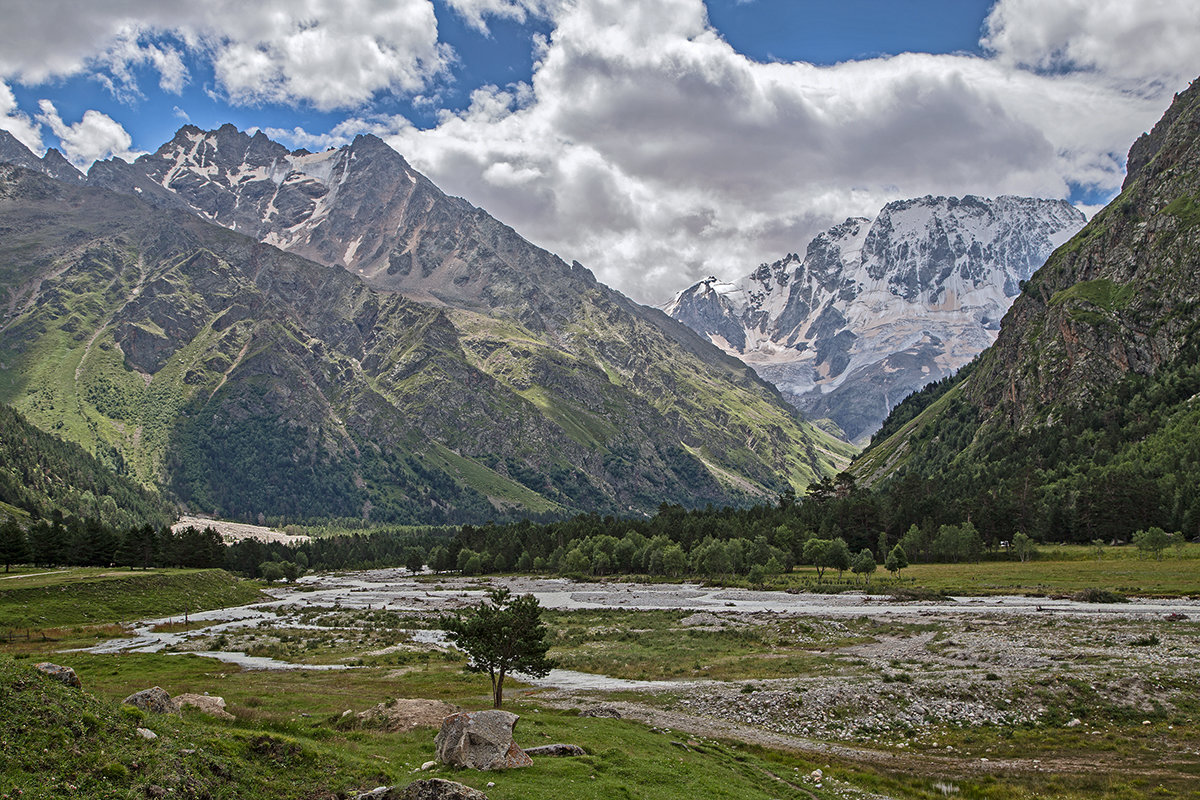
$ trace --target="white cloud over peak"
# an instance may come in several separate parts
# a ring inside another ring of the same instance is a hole
[[[8,131],[35,154],[40,156],[44,148],[41,136],[40,126],[27,115],[19,110],[11,89],[5,82],[0,81],[0,129]]]
[[[137,96],[137,72],[152,68],[165,92],[186,86],[188,59],[208,59],[217,78],[211,97],[243,104],[279,103],[349,111],[331,130],[266,129],[271,137],[316,151],[367,132],[382,136],[443,188],[480,205],[542,246],[588,265],[603,280],[643,301],[658,301],[709,273],[733,278],[788,251],[802,251],[811,235],[850,215],[873,215],[887,200],[931,194],[1013,194],[1065,197],[1080,186],[1102,195],[1119,189],[1130,142],[1162,114],[1174,93],[1200,72],[1200,19],[1191,0],[997,0],[985,24],[982,56],[908,54],[828,65],[756,62],[736,51],[710,24],[703,0],[445,0],[453,11],[481,32],[495,19],[548,20],[553,33],[533,40],[535,67],[529,83],[478,88],[462,112],[443,111],[433,129],[421,130],[402,117],[376,114],[373,101],[390,94],[434,95],[454,56],[440,40],[432,0],[205,0],[113,0],[103,3],[42,0],[0,28],[0,79],[31,82],[98,69],[115,92]],[[52,106],[38,118],[52,127],[76,163],[130,149],[128,134],[111,118],[90,111],[75,125],[65,125]],[[37,141],[38,124],[20,114],[0,83],[0,124]]]
[[[143,154],[132,150],[132,139],[122,125],[106,115],[94,110],[87,110],[80,121],[74,124],[65,124],[52,101],[43,100],[39,103],[41,111],[37,118],[49,127],[59,139],[66,157],[79,168],[85,170],[94,161],[115,156],[130,161]]]
[[[630,4],[616,0],[579,0],[555,11],[553,36],[542,45],[531,86],[479,89],[465,112],[446,115],[433,131],[402,125],[387,140],[449,192],[465,196],[568,260],[579,259],[605,281],[644,301],[661,301],[682,286],[710,274],[738,277],[760,263],[803,248],[811,235],[849,215],[872,215],[890,199],[932,194],[1021,194],[1066,198],[1072,185],[1115,191],[1123,177],[1125,152],[1136,135],[1157,119],[1170,99],[1162,90],[1128,91],[1129,73],[1111,75],[1097,68],[1053,74],[1020,68],[1012,58],[911,54],[820,67],[802,63],[758,63],[738,53],[710,26],[701,0]],[[1006,21],[1026,0],[1003,0],[993,12],[990,46],[1011,55],[1031,33]]]

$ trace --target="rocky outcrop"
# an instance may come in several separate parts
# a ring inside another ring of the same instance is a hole
[[[422,699],[398,699],[385,703],[381,703],[355,715],[365,723],[377,725],[391,732],[407,732],[419,727],[439,727],[445,718],[461,711],[459,707],[442,701]]]
[[[68,686],[75,688],[81,688],[81,681],[75,672],[72,668],[59,665],[48,662],[40,662],[34,665],[35,669]]]
[[[994,340],[999,322],[1023,284],[1054,249],[1082,227],[1085,217],[1066,202],[1013,197],[928,197],[888,203],[875,219],[851,218],[813,238],[802,257],[793,253],[730,284],[711,277],[678,294],[664,310],[750,365],[810,417],[833,419],[851,440],[862,441],[878,428],[890,410],[911,392],[960,368]]]
[[[519,718],[516,714],[496,709],[473,712],[465,712],[449,716],[443,722],[435,741],[436,756],[439,761],[452,766],[484,770],[496,770],[532,766],[532,760],[513,740],[513,731]]]
[[[160,714],[178,713],[178,708],[168,693],[160,687],[156,686],[132,694],[123,700],[121,704],[133,706],[149,713]]]

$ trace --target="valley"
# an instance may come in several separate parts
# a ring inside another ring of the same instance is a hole
[[[1168,796],[1191,797],[1200,763],[1200,709],[1190,688],[1191,668],[1200,656],[1200,600],[1146,598],[1110,605],[1015,595],[898,602],[885,594],[808,595],[701,585],[413,575],[399,569],[309,576],[292,585],[272,588],[248,606],[193,611],[129,625],[60,627],[0,644],[6,677],[36,658],[72,666],[102,704],[156,683],[173,695],[189,691],[222,696],[235,720],[221,721],[197,712],[138,720],[160,734],[160,752],[201,742],[196,758],[175,767],[176,789],[207,787],[212,796],[224,796],[204,775],[219,757],[226,792],[255,783],[276,767],[236,756],[236,741],[294,749],[278,765],[293,764],[288,778],[272,777],[280,797],[312,797],[404,781],[432,752],[433,728],[404,716],[405,698],[424,698],[471,709],[487,705],[487,681],[461,672],[462,657],[436,633],[438,614],[473,604],[490,584],[531,592],[543,602],[559,669],[543,679],[524,678],[510,688],[506,706],[523,718],[516,733],[524,746],[549,740],[578,742],[590,753],[582,762],[548,760],[507,774],[450,772],[447,777],[486,789],[489,797],[593,797],[636,780],[647,798],[658,796],[644,781],[683,758],[699,796],[721,797],[734,786],[745,796],[920,798],[944,792],[1003,798],[1028,796],[1122,798],[1153,789]],[[394,716],[371,717],[374,705],[397,708]],[[321,779],[301,763],[335,772]],[[101,781],[80,795],[103,797]],[[75,586],[109,578],[78,575]],[[610,716],[579,716],[590,709]]]

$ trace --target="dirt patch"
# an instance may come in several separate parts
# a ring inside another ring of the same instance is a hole
[[[298,543],[309,541],[310,537],[299,535],[292,535],[263,526],[189,516],[185,516],[172,526],[172,530],[176,532],[189,527],[200,529],[211,527],[219,533],[225,543],[233,543],[246,539],[254,539],[264,542]]]

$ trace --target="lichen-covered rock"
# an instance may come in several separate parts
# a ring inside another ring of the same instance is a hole
[[[488,800],[483,792],[450,780],[434,778],[418,780],[404,787],[379,787],[371,791],[357,795],[353,800]]]
[[[74,670],[72,668],[59,665],[48,662],[41,662],[34,665],[35,669],[59,681],[68,686],[76,688],[81,688],[81,682]]]
[[[127,697],[121,702],[125,705],[130,705],[141,709],[146,712],[160,714],[177,713],[178,709],[167,692],[160,687],[156,686],[151,688],[134,693]]]
[[[196,708],[204,713],[223,719],[232,720],[236,717],[225,710],[226,702],[222,697],[189,693],[183,693],[171,699],[176,711],[181,711],[184,706],[188,706]]]
[[[399,699],[386,703],[381,703],[365,711],[357,713],[357,717],[367,723],[376,724],[391,732],[407,732],[419,727],[439,727],[446,717],[462,710],[458,707],[443,701],[422,699]]]
[[[579,745],[558,743],[559,744],[550,744],[526,749],[525,753],[531,757],[540,756],[563,757],[570,757],[586,755],[586,751]]]
[[[407,786],[400,796],[401,800],[487,800],[486,794],[478,790],[453,781],[436,778],[415,781]]]
[[[446,717],[435,740],[436,755],[438,760],[449,765],[483,770],[508,769],[532,765],[532,760],[513,740],[513,731],[519,717],[509,712],[494,709],[475,712],[464,712]]]

